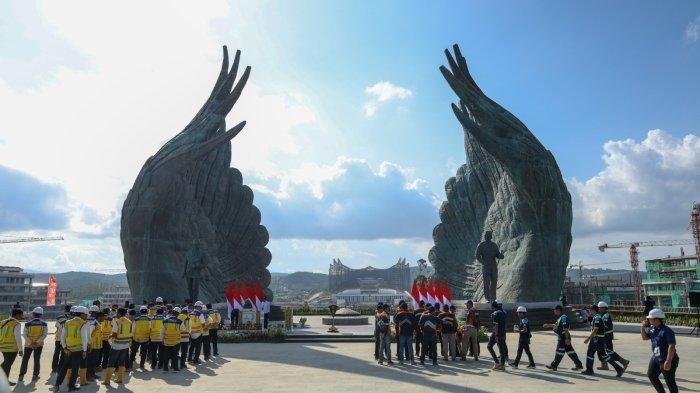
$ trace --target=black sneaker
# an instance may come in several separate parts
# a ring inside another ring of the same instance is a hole
[[[545,367],[549,370],[553,371],[557,371],[557,367],[555,367],[551,365],[545,365]]]
[[[583,366],[581,365],[576,365],[576,366],[571,368],[572,371],[578,371],[583,369]]]
[[[594,374],[593,370],[585,370],[580,373],[584,375],[588,375],[590,376],[594,375]]]
[[[618,370],[616,376],[618,378],[622,377],[623,373],[624,375],[625,370],[621,368],[621,369]]]
[[[534,364],[529,364],[527,367],[527,368],[532,369],[536,368],[536,365]]]
[[[509,363],[509,366],[517,369],[518,368],[518,364],[513,363]]]

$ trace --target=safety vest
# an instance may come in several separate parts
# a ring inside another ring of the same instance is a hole
[[[153,317],[156,315],[156,311],[155,307],[153,307],[148,309],[148,316],[152,318]]]
[[[202,331],[203,327],[200,319],[198,314],[194,313],[190,314],[190,322],[191,320],[190,327],[191,333],[195,334],[198,333],[202,333]]]
[[[38,318],[35,318],[25,324],[25,329],[26,335],[30,341],[35,341],[42,337],[46,331],[48,325],[44,321]],[[29,342],[24,345],[29,345]]]
[[[135,318],[134,323],[134,335],[133,337],[134,341],[141,343],[149,340],[151,332],[151,328],[150,326],[151,322],[151,318],[146,315],[140,315]]]
[[[212,325],[211,322],[211,317],[210,319],[209,315],[205,314],[205,319],[206,323],[202,325],[202,335],[204,336],[208,336]]]
[[[105,318],[100,324],[100,328],[102,335],[102,340],[107,342],[110,338],[112,333],[112,318]]]
[[[91,334],[90,341],[90,348],[93,350],[102,349],[103,345],[103,340],[101,328],[101,324],[98,320],[94,320],[90,322],[93,323],[93,330]]]
[[[180,317],[184,314],[182,314],[177,318],[182,321],[181,322],[181,327],[180,334],[181,342],[188,341],[189,341],[190,327],[190,319],[185,316],[184,320]]]
[[[116,337],[112,339],[114,344],[130,344],[133,335],[132,330],[132,321],[125,317],[121,317],[116,320],[117,330]]]
[[[171,317],[163,320],[163,344],[166,346],[172,346],[180,344],[181,339],[180,330],[181,321],[175,317]]]
[[[81,351],[83,350],[83,342],[81,332],[81,330],[86,321],[79,317],[75,317],[65,322],[64,327],[66,337],[65,341],[67,349],[72,352]]]
[[[219,325],[221,321],[221,316],[218,310],[212,310],[210,313],[210,315],[212,319],[212,325],[213,323],[212,329],[218,329]]]
[[[163,326],[164,316],[160,314],[154,317],[151,321],[150,340],[153,342],[160,342],[163,340],[161,335]]]
[[[16,319],[12,318],[4,319],[0,324],[0,352],[18,352],[18,349],[14,334],[14,330],[15,326],[19,323]]]

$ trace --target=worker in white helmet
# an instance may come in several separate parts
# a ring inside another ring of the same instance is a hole
[[[641,331],[642,340],[650,340],[652,348],[652,356],[649,363],[647,375],[657,392],[665,392],[664,388],[659,378],[660,374],[664,375],[665,382],[668,387],[670,392],[678,392],[678,388],[675,381],[675,373],[679,363],[679,358],[677,354],[675,332],[664,323],[665,315],[661,309],[656,308],[651,310],[642,324]]]
[[[528,357],[529,361],[527,368],[535,368],[535,362],[529,346],[531,337],[532,337],[529,322],[526,316],[527,310],[525,306],[519,306],[516,311],[519,321],[516,331],[519,333],[519,337],[517,353],[516,357],[513,362],[509,363],[511,367],[517,368],[523,352],[524,351]]]
[[[622,357],[614,351],[613,344],[614,333],[613,320],[612,316],[609,312],[607,303],[601,300],[597,305],[601,316],[605,334],[604,340],[606,348],[607,357],[621,363],[624,370],[626,370],[630,362]],[[603,364],[598,369],[600,370],[609,370],[607,363],[601,363]]]
[[[68,384],[69,390],[76,390],[76,382],[78,377],[81,364],[85,364],[90,340],[90,324],[87,323],[88,309],[83,306],[78,306],[74,308],[75,317],[65,322],[62,334],[61,341],[66,357],[62,365],[55,382],[55,389],[58,390],[63,382],[64,378],[68,378]]]
[[[202,301],[196,301],[194,305],[194,310],[189,314],[190,324],[190,345],[188,353],[188,361],[193,364],[199,364],[200,362],[199,358],[202,348],[202,343],[203,339],[202,334],[204,325],[207,323],[206,315],[202,312],[204,305]]]
[[[24,342],[24,354],[21,365],[20,372],[18,379],[19,381],[23,380],[28,368],[28,361],[33,353],[34,361],[33,376],[32,381],[39,379],[40,367],[40,359],[45,339],[48,332],[47,323],[42,319],[44,312],[42,307],[35,307],[32,312],[32,319],[25,323],[23,332]]]
[[[52,359],[52,374],[58,372],[61,363],[63,362],[65,355],[60,341],[64,324],[68,320],[72,317],[70,313],[71,309],[71,306],[66,304],[64,307],[64,313],[56,317],[55,328],[56,328],[55,335],[55,344],[54,351]]]

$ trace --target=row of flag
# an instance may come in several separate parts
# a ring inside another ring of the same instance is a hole
[[[418,303],[422,300],[427,303],[433,304],[437,303],[451,305],[452,295],[450,288],[446,281],[435,279],[426,279],[422,280],[414,280],[411,290],[412,301],[414,309],[418,307]]]
[[[242,310],[247,300],[255,310],[260,309],[264,292],[262,285],[258,282],[232,282],[227,287],[225,295],[227,300],[229,315],[233,309]]]

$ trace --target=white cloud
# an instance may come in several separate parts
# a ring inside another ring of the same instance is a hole
[[[366,117],[373,117],[377,112],[380,105],[392,101],[401,101],[410,98],[413,94],[413,92],[405,87],[397,86],[388,81],[381,81],[365,88],[365,93],[369,98],[368,100],[363,106],[364,113]]]
[[[680,138],[676,138],[660,130],[651,130],[642,142],[630,140],[605,142],[603,159],[606,165],[602,172],[583,182],[573,179],[569,183],[574,205],[574,236],[586,236],[594,233],[625,232],[638,232],[657,233],[659,238],[668,232],[678,233],[686,227],[693,201],[700,200],[700,138],[692,133]]]
[[[700,40],[700,14],[694,20],[688,23],[685,30],[685,41],[688,43],[694,43]]]

